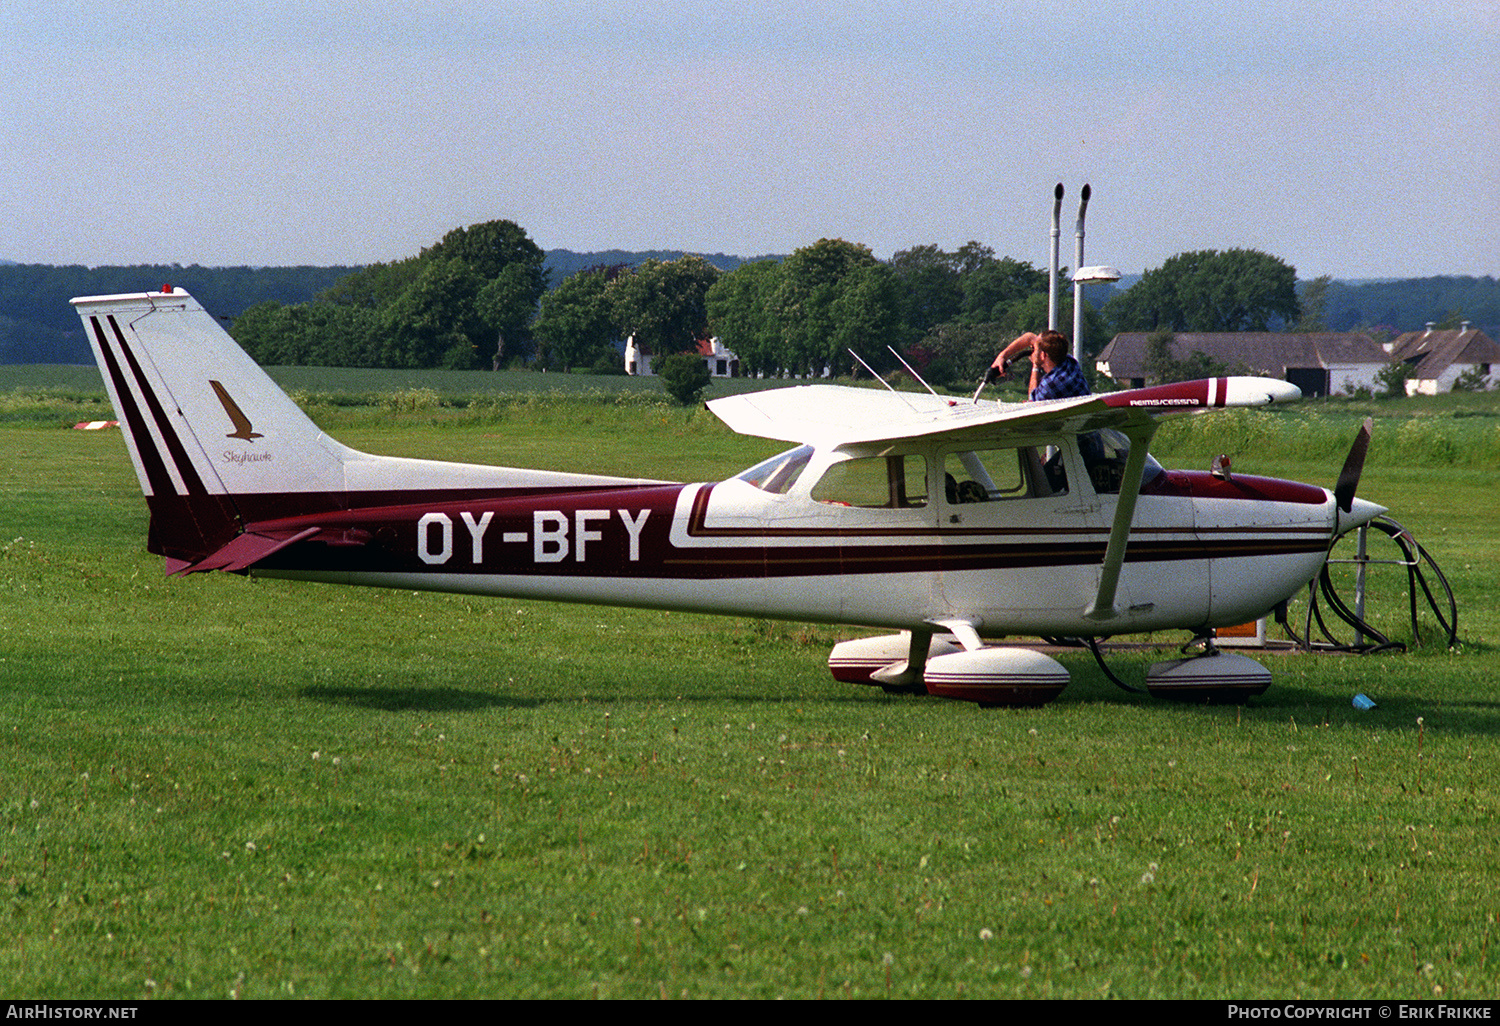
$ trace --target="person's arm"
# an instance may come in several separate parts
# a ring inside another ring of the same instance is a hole
[[[1006,365],[1023,355],[1030,355],[1033,348],[1040,336],[1034,333],[1027,332],[1015,339],[1000,351],[992,363],[993,367],[1001,371],[1004,376]]]

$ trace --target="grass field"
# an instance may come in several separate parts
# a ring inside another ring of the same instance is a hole
[[[1459,592],[1461,643],[1373,657],[1268,654],[1274,686],[1245,708],[1177,707],[1117,691],[1084,655],[1063,655],[1074,683],[1048,708],[994,712],[834,683],[823,664],[837,629],[647,612],[324,587],[210,574],[170,580],[144,548],[145,510],[119,434],[58,430],[96,406],[86,381],[0,387],[0,747],[0,973],[10,997],[184,997],[1383,997],[1493,999],[1500,990],[1497,800],[1500,796],[1500,568],[1493,483],[1500,456],[1494,395],[1390,404],[1312,404],[1292,415],[1203,417],[1162,434],[1166,462],[1201,467],[1213,451],[1233,451],[1236,470],[1331,483],[1361,416],[1380,419],[1361,495],[1384,504],[1430,549]],[[685,479],[722,478],[780,447],[731,434],[705,413],[593,395],[448,403],[430,380],[360,405],[326,399],[362,388],[298,386],[317,420],[348,444],[380,452]],[[1383,624],[1403,636],[1402,575],[1379,582]],[[1113,661],[1128,676],[1163,654],[1127,652]],[[1376,697],[1378,710],[1352,709],[1356,691]]]

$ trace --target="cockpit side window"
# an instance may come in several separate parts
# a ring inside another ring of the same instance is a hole
[[[812,457],[814,450],[811,445],[804,445],[771,457],[736,476],[741,480],[765,491],[777,494],[786,494],[796,482]]]
[[[811,497],[816,501],[830,504],[869,508],[921,508],[927,506],[927,461],[921,455],[892,455],[850,459],[833,464],[811,490]]]

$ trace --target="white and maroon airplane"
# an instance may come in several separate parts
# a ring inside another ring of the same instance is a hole
[[[1365,438],[1358,439],[1335,492],[1300,483],[1219,473],[1164,470],[1147,452],[1160,416],[1295,401],[1300,391],[1279,379],[1228,377],[1039,403],[1007,404],[823,385],[786,388],[713,400],[708,408],[738,432],[796,443],[796,447],[722,482],[688,484],[388,457],[350,450],[321,431],[183,289],[151,293],[74,299],[119,417],[150,511],[148,550],[164,556],[169,575],[217,570],[303,580],[850,624],[900,632],[839,644],[828,661],[838,679],[994,704],[1039,704],[1054,696],[1069,679],[1064,666],[1035,649],[987,646],[985,640],[1011,635],[1100,637],[1177,628],[1199,633],[1266,615],[1315,577],[1334,538],[1385,511],[1354,496]],[[1260,663],[1228,655],[1157,664],[1152,691],[1213,699],[1259,693],[1270,679]]]

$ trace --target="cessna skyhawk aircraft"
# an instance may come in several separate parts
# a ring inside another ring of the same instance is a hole
[[[74,299],[115,406],[150,512],[148,550],[164,556],[169,575],[216,570],[304,580],[851,624],[901,633],[840,644],[829,659],[837,678],[994,704],[1036,704],[1051,699],[1069,679],[1065,667],[1040,651],[984,644],[1005,635],[1099,637],[1180,627],[1198,633],[1263,616],[1314,578],[1333,539],[1385,511],[1354,496],[1365,439],[1359,440],[1335,492],[1299,483],[1218,473],[1165,471],[1147,452],[1160,416],[1296,401],[1299,389],[1276,379],[1228,377],[1047,402],[1010,404],[824,385],[786,388],[713,400],[708,407],[735,431],[795,443],[796,447],[722,482],[687,484],[387,457],[353,451],[324,434],[185,291]],[[1152,689],[1212,697],[1260,692],[1270,679],[1262,666],[1239,655],[1158,664]]]

